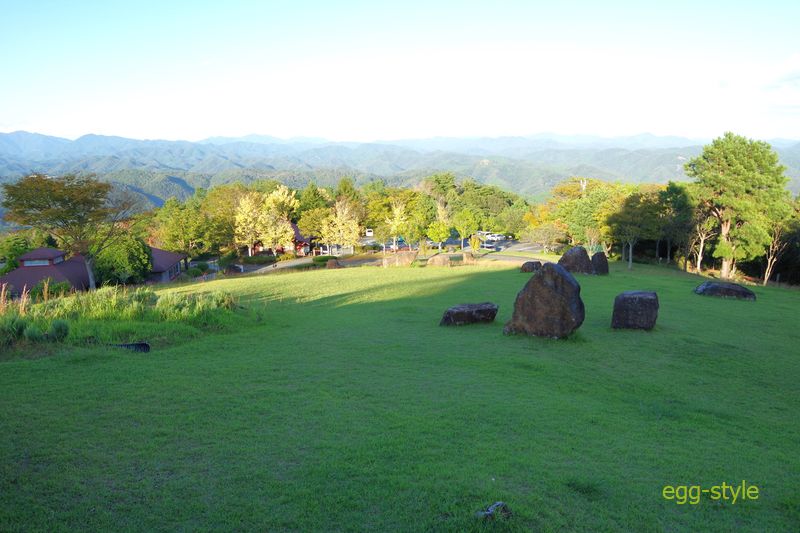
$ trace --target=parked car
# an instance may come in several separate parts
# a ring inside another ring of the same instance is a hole
[[[390,241],[385,244],[386,250],[399,251],[407,251],[411,249],[408,243],[407,243],[402,239],[398,239],[396,247],[395,248],[394,242],[390,240]]]

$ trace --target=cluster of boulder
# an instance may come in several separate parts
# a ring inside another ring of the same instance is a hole
[[[559,259],[558,264],[571,273],[579,273],[597,275],[609,275],[609,270],[608,261],[606,255],[602,252],[597,252],[590,258],[585,248],[581,246],[576,246],[568,251]],[[526,273],[535,273],[541,271],[542,263],[539,261],[527,261],[521,266],[520,271]]]
[[[593,274],[608,273],[608,263],[604,254],[599,253],[590,259],[583,247],[576,247],[562,257],[558,264],[529,261],[522,265],[521,272],[534,273],[516,297],[512,318],[505,325],[503,334],[519,334],[555,338],[565,338],[581,326],[585,318],[585,307],[580,295],[580,285],[569,270]],[[659,301],[655,291],[626,291],[616,296],[613,308],[611,327],[615,329],[629,329],[652,330],[658,319]],[[493,322],[499,307],[491,302],[477,304],[462,304],[447,309],[439,325],[462,325],[481,322]],[[708,281],[694,289],[695,294],[739,299],[755,300],[755,294],[747,288],[733,283]]]
[[[571,273],[578,273],[600,275],[607,275],[609,271],[607,258],[603,252],[597,252],[590,258],[585,248],[581,246],[576,246],[567,251],[559,260],[558,264],[562,266]]]

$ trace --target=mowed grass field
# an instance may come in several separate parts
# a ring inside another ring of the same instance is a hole
[[[632,273],[613,263],[610,277],[578,276],[587,313],[583,327],[567,341],[502,335],[516,295],[529,277],[513,268],[350,268],[224,280],[171,290],[222,290],[232,292],[261,318],[243,317],[238,327],[156,346],[148,355],[114,349],[63,346],[47,357],[0,362],[0,530],[5,531],[532,531],[797,531],[800,527],[800,291],[754,287],[758,302],[713,299],[691,293],[701,278],[662,268],[636,265]],[[657,326],[652,332],[611,330],[613,296],[632,289],[657,290],[661,306]],[[661,497],[664,485],[740,484],[758,485],[759,500],[678,505]],[[438,327],[443,310],[452,304],[485,301],[501,305],[495,324],[452,328]],[[497,501],[507,502],[512,517],[483,522],[474,513]]]

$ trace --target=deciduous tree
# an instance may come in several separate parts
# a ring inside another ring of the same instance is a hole
[[[438,220],[431,223],[426,230],[426,235],[434,242],[438,243],[438,248],[441,253],[442,243],[450,237],[450,227],[445,221]]]
[[[466,239],[479,229],[479,220],[475,213],[467,208],[458,212],[453,216],[452,221],[453,226],[458,233],[461,240],[461,247],[464,248],[464,240]]]
[[[50,177],[40,173],[24,177],[15,183],[3,184],[4,196],[2,204],[6,209],[6,219],[19,224],[39,228],[55,236],[61,246],[70,252],[83,255],[86,261],[90,288],[95,289],[94,264],[95,257],[122,235],[124,222],[132,216],[139,207],[136,197],[126,191],[114,188],[111,184],[100,181],[93,176],[66,175],[61,177]]]
[[[249,192],[240,197],[235,213],[235,240],[238,245],[247,246],[249,256],[253,256],[253,249],[255,245],[260,239],[265,227],[269,222],[266,216],[266,211],[264,208],[265,199],[263,194],[256,192]]]
[[[360,235],[359,224],[350,201],[345,197],[341,197],[336,203],[330,215],[323,222],[321,234],[324,242],[330,245],[335,244],[343,246],[354,246],[358,244]]]

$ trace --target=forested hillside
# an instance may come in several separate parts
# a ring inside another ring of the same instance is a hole
[[[358,185],[381,177],[389,185],[411,186],[432,173],[447,172],[518,192],[531,199],[541,199],[559,181],[574,175],[631,183],[665,183],[671,180],[684,180],[683,163],[700,152],[700,145],[689,139],[645,135],[614,139],[554,136],[512,137],[488,139],[431,139],[374,143],[333,143],[317,139],[282,140],[270,137],[214,138],[202,142],[141,140],[87,134],[75,141],[26,132],[0,133],[0,182],[12,181],[29,172],[40,172],[56,175],[71,173],[93,173],[107,180],[122,184],[141,194],[156,206],[169,197],[187,198],[197,189],[238,181],[246,183],[261,179],[276,179],[297,189],[314,180],[319,185],[334,185],[342,176],[352,176]],[[800,144],[780,140],[775,147],[791,179],[790,190],[800,193]]]

